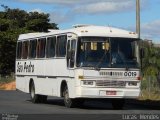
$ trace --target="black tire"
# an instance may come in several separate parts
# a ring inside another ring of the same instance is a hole
[[[73,99],[69,98],[69,96],[68,87],[66,85],[63,92],[64,98],[64,103],[67,108],[72,108],[76,106],[76,102],[75,99]]]
[[[123,109],[125,102],[125,100],[123,99],[112,99],[111,101],[113,109],[118,110],[119,110]]]
[[[41,95],[35,94],[35,87],[34,82],[32,82],[30,87],[30,91],[31,101],[34,103],[45,103],[47,100],[47,96],[43,95]]]

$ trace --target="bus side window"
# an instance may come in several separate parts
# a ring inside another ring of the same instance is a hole
[[[56,41],[56,37],[48,37],[47,40],[46,53],[46,57],[48,58],[56,56],[55,55],[55,49]]]
[[[59,36],[58,35],[57,40],[56,53],[57,57],[65,57],[66,55],[66,50],[67,36],[65,35],[61,35],[63,36]]]
[[[36,52],[37,40],[36,39],[34,40],[30,40],[29,54],[29,58],[36,58]]]
[[[22,42],[18,42],[17,45],[16,57],[17,59],[21,59],[22,51]]]
[[[29,42],[28,41],[24,41],[22,44],[22,59],[27,59],[28,55],[28,50]]]
[[[46,39],[44,38],[40,38],[42,39],[38,39],[37,44],[37,58],[44,58],[45,56],[45,51]]]

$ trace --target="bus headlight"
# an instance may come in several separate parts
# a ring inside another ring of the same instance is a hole
[[[128,86],[137,86],[138,84],[138,82],[134,81],[130,81],[129,83],[128,81]]]
[[[82,86],[95,86],[95,81],[89,80],[82,80],[84,81],[80,81],[82,82]]]

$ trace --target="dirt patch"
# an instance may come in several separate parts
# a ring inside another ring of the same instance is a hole
[[[16,84],[14,80],[13,82],[7,83],[1,83],[0,85],[0,89],[5,90],[15,90],[16,88]]]

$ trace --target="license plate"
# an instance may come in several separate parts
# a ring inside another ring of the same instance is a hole
[[[106,91],[106,95],[116,95],[116,91]]]

